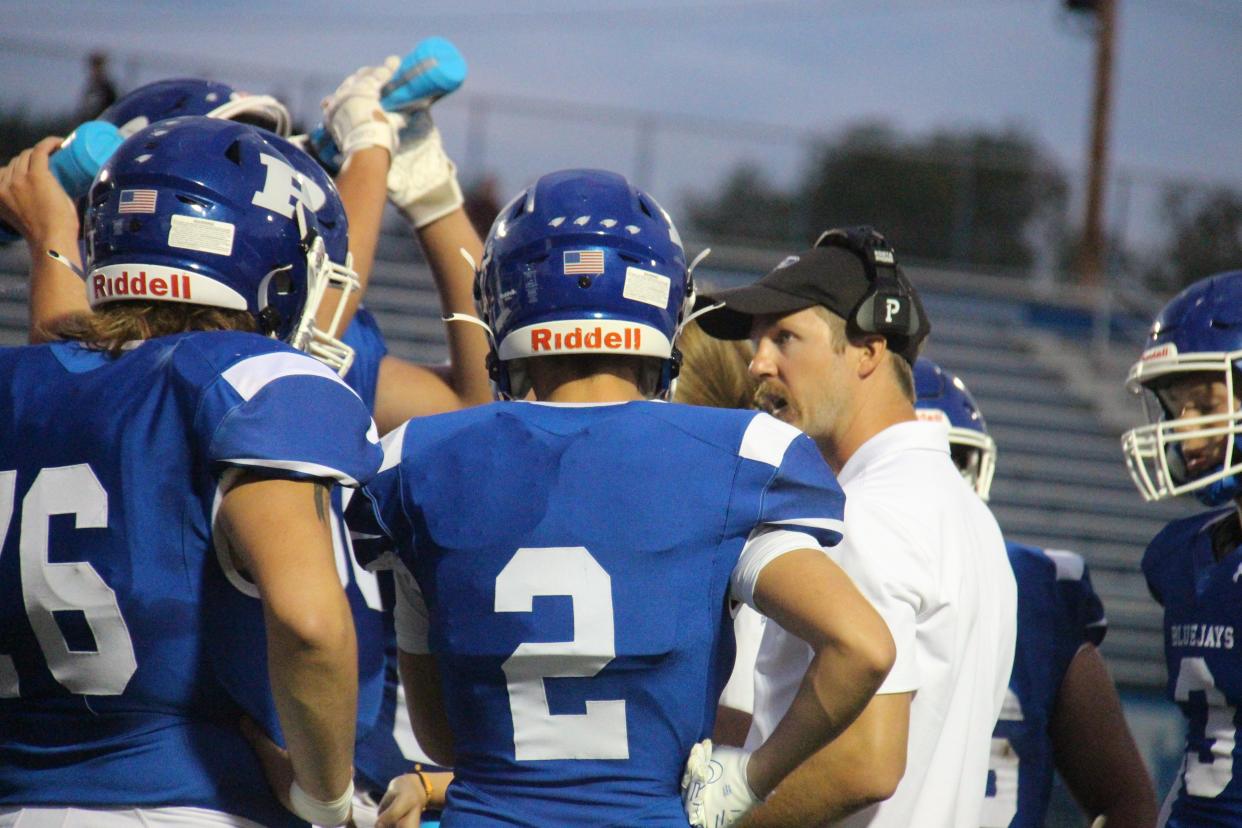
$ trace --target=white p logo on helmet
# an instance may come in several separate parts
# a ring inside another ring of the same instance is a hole
[[[314,213],[323,206],[327,196],[317,184],[298,172],[283,160],[266,154],[260,154],[260,161],[266,166],[266,176],[264,189],[255,193],[252,199],[253,204],[280,214],[291,219],[295,211],[295,200],[300,201]]]
[[[899,299],[890,297],[885,299],[885,323],[891,323],[895,314],[901,310],[901,304]]]

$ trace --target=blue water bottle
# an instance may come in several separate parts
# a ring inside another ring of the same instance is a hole
[[[71,198],[76,199],[86,194],[99,170],[124,140],[115,125],[102,121],[87,121],[76,128],[49,158],[49,168]],[[0,244],[7,244],[19,239],[20,235],[6,223],[0,221]]]
[[[443,37],[431,37],[422,41],[403,58],[393,77],[382,89],[380,105],[387,112],[412,112],[426,107],[439,98],[456,90],[465,79],[467,72],[466,62],[454,45]],[[321,124],[312,130],[308,137],[309,146],[325,168],[332,174],[338,172],[343,159],[327,129]]]

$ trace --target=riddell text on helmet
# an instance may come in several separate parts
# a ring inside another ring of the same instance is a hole
[[[641,329],[637,327],[626,327],[623,332],[614,330],[605,332],[599,327],[586,331],[579,327],[567,333],[555,332],[547,328],[534,328],[530,330],[532,352],[546,351],[601,350],[637,350],[641,348]]]
[[[102,273],[95,273],[92,279],[92,289],[95,300],[122,296],[135,297],[164,297],[186,300],[192,299],[189,275],[175,273],[164,276],[152,276],[148,279],[146,271],[139,271],[132,276],[125,270],[118,276],[109,276]]]

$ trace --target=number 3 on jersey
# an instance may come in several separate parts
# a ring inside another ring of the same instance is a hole
[[[49,526],[52,515],[74,515],[76,529],[106,528],[108,496],[91,468],[86,464],[42,469],[22,501],[21,526],[18,541],[20,576],[26,614],[53,677],[73,694],[118,695],[123,692],[137,667],[132,641],[113,592],[88,562],[51,563],[49,559]],[[94,651],[71,650],[55,618],[56,611],[81,611],[97,644]],[[0,549],[7,535],[15,509],[16,471],[0,471]],[[0,697],[17,697],[20,687],[12,657],[0,654]]]
[[[1199,750],[1187,750],[1184,775],[1186,792],[1194,796],[1213,798],[1219,796],[1229,784],[1232,778],[1234,748],[1236,740],[1236,729],[1234,723],[1235,708],[1228,705],[1204,659],[1197,657],[1181,658],[1174,691],[1175,701],[1184,704],[1198,704],[1206,707],[1205,717],[1196,723],[1192,718],[1190,739],[1198,738],[1202,746]]]
[[[495,612],[532,612],[534,596],[567,596],[571,598],[574,636],[572,641],[522,643],[504,663],[514,735],[515,757],[518,761],[572,759],[621,760],[629,758],[625,700],[586,700],[586,714],[552,714],[549,709],[544,678],[591,678],[616,657],[611,578],[585,547],[520,548],[496,577]]]

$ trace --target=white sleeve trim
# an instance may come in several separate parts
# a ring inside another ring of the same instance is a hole
[[[789,446],[802,432],[795,427],[779,420],[765,413],[760,413],[753,417],[747,427],[738,450],[739,457],[765,463],[774,467],[779,467]]]
[[[1044,554],[1054,562],[1056,569],[1056,580],[1061,581],[1081,581],[1085,570],[1085,562],[1081,555],[1071,551],[1065,550],[1045,549]]]
[[[357,487],[361,484],[343,471],[327,466],[311,462],[254,458],[220,458],[218,462],[228,464],[233,464],[251,467],[277,469],[297,472],[308,476],[335,480],[347,486]]]
[[[285,377],[296,376],[312,376],[332,381],[347,389],[357,398],[356,393],[340,377],[337,373],[318,360],[303,353],[273,352],[243,359],[226,369],[221,375],[244,401],[249,401],[271,382]],[[378,432],[373,419],[368,427],[367,440],[373,444],[379,442]]]
[[[429,641],[429,622],[428,611],[420,589],[415,578],[403,564],[397,564],[393,569],[396,592],[394,612],[394,625],[399,649],[410,654],[430,654]]]
[[[807,533],[778,528],[765,524],[755,528],[747,539],[730,579],[732,597],[757,610],[754,601],[754,590],[760,573],[769,563],[784,554],[799,549],[822,549],[816,539]]]

